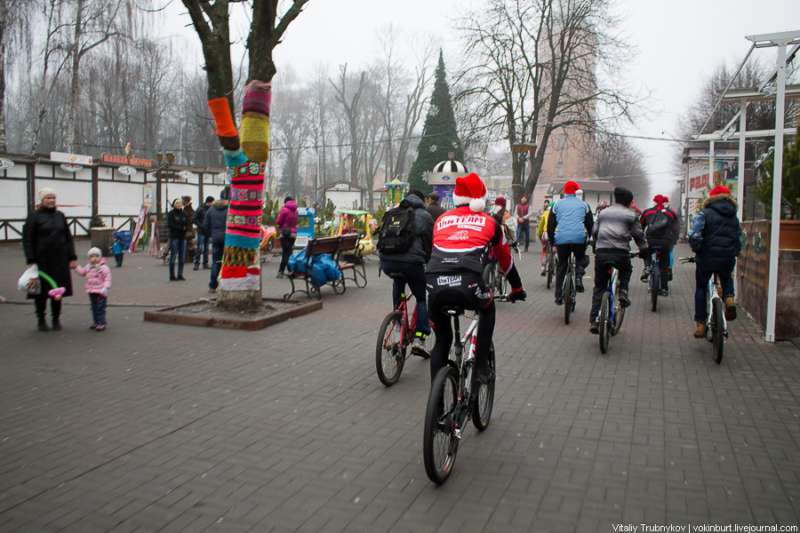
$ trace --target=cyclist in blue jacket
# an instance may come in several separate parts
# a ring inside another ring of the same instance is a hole
[[[563,298],[562,289],[568,266],[570,255],[575,255],[576,273],[575,288],[577,292],[584,292],[582,279],[586,266],[586,250],[588,239],[593,227],[593,215],[588,205],[577,197],[576,192],[581,188],[574,180],[567,181],[563,188],[564,197],[556,203],[548,217],[548,238],[551,243],[555,243],[558,259],[558,265],[555,289],[555,302],[558,306],[563,304]]]

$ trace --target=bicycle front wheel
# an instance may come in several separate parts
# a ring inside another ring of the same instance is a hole
[[[376,370],[379,379],[386,387],[390,387],[398,381],[404,365],[406,348],[402,333],[402,316],[400,312],[394,310],[385,317],[379,329],[375,354]]]
[[[724,352],[724,306],[722,300],[715,298],[712,301],[712,313],[711,330],[714,358],[714,359],[717,364],[721,364]]]
[[[477,384],[472,394],[475,398],[472,411],[472,420],[475,427],[480,431],[484,431],[489,425],[493,407],[493,402],[495,387],[495,354],[493,342],[490,347],[488,364],[489,372],[487,383]]]
[[[458,384],[458,373],[454,367],[448,365],[438,371],[431,388],[425,416],[423,442],[423,455],[426,472],[430,480],[439,485],[445,482],[451,473],[456,459],[459,441],[454,433],[455,411],[458,404],[457,396]]]
[[[599,322],[599,340],[601,353],[607,353],[610,333],[610,300],[608,291],[604,292],[602,297],[598,322]]]
[[[549,291],[551,288],[554,275],[554,262],[552,254],[548,254],[547,262],[546,267],[546,287]]]

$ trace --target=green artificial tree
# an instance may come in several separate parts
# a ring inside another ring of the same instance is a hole
[[[422,138],[419,143],[417,156],[411,168],[409,175],[410,188],[430,192],[431,188],[424,179],[424,173],[431,171],[438,162],[448,159],[450,152],[454,153],[456,160],[463,161],[464,156],[463,147],[458,137],[451,96],[446,78],[446,72],[443,56],[441,49],[438,64],[436,71],[434,87],[428,111],[424,125]]]
[[[800,219],[800,142],[787,143],[784,147],[782,177],[782,206],[789,219]],[[774,152],[765,161],[762,167],[762,173],[756,188],[756,194],[759,200],[765,207],[768,216],[771,212],[772,196],[772,188],[774,169]]]

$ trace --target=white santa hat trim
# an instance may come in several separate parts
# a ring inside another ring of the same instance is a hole
[[[470,209],[475,212],[482,212],[485,208],[487,191],[480,177],[476,173],[472,173],[465,176],[457,178],[453,196],[454,205],[458,206],[463,205],[469,205]]]

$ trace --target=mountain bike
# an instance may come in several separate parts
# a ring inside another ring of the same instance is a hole
[[[610,337],[615,336],[621,329],[624,320],[625,308],[619,300],[618,296],[620,288],[618,269],[613,264],[609,266],[610,275],[608,284],[602,297],[598,318],[599,340],[601,353],[607,353]],[[631,258],[635,257],[639,254],[631,254]]]
[[[399,380],[408,352],[408,348],[412,342],[416,324],[417,313],[416,306],[410,321],[407,313],[409,296],[402,293],[399,306],[385,317],[379,329],[375,355],[376,369],[379,380],[388,388]]]
[[[508,295],[508,289],[509,285],[504,273],[500,270],[498,261],[490,256],[489,260],[486,264],[483,269],[482,275],[485,286],[489,289],[491,289],[494,295],[494,299],[502,301],[507,299]]]
[[[570,323],[570,314],[575,311],[576,301],[575,268],[575,262],[574,255],[570,254],[566,276],[563,281],[562,292],[564,311],[564,320],[567,325]]]
[[[706,338],[713,346],[712,352],[716,363],[720,365],[724,354],[724,348],[725,340],[729,335],[725,313],[725,304],[721,296],[722,290],[717,273],[714,273],[709,280],[706,292],[707,302]],[[694,257],[680,258],[680,263],[697,263]]]
[[[426,472],[430,480],[439,485],[445,482],[452,471],[468,416],[479,431],[484,431],[489,425],[492,412],[495,387],[495,363],[494,344],[490,344],[487,376],[486,383],[477,382],[473,383],[478,320],[474,318],[462,338],[460,334],[459,316],[464,313],[463,309],[454,308],[445,310],[452,318],[454,337],[454,345],[451,353],[454,357],[448,360],[448,364],[439,370],[432,383],[425,416],[423,442],[423,455]]]
[[[554,278],[557,264],[557,257],[554,250],[554,246],[552,244],[548,244],[548,249],[546,261],[546,288],[549,290],[551,287],[553,279]]]

